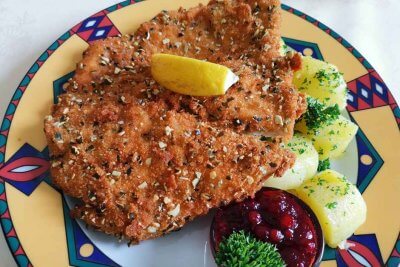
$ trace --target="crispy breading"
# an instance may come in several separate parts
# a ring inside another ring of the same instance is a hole
[[[305,110],[304,97],[292,87],[292,70],[300,66],[298,55],[293,53],[288,57],[279,56],[280,3],[276,0],[230,0],[226,1],[212,1],[207,5],[185,10],[162,12],[149,22],[142,24],[135,34],[96,42],[85,51],[83,59],[78,65],[75,76],[68,84],[67,92],[59,98],[59,103],[52,108],[52,115],[45,120],[45,130],[52,158],[51,172],[54,183],[68,195],[80,199],[82,204],[75,208],[72,215],[107,233],[125,237],[133,242],[157,237],[180,228],[188,221],[207,212],[212,208],[253,195],[261,188],[263,182],[272,174],[279,176],[292,165],[295,156],[280,146],[280,141],[291,139],[294,122]],[[177,94],[160,87],[152,78],[150,73],[151,55],[155,53],[167,53],[202,59],[228,66],[240,76],[240,80],[223,97],[194,97]]]

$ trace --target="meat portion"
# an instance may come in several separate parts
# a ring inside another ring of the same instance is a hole
[[[195,115],[199,120],[216,122],[219,127],[231,127],[237,132],[263,132],[269,136],[282,138],[286,140],[292,136],[294,121],[305,109],[304,99],[293,89],[291,69],[300,67],[299,55],[295,54],[290,58],[281,57],[279,53],[280,41],[280,3],[276,0],[235,0],[230,1],[212,1],[207,7],[201,6],[185,11],[184,10],[161,13],[152,20],[143,24],[134,35],[108,39],[94,44],[85,52],[85,56],[76,72],[75,80],[78,89],[82,84],[89,91],[109,83],[125,83],[131,85],[121,89],[119,93],[134,94],[145,103],[160,99],[167,100],[170,109]],[[231,88],[226,95],[213,98],[190,97],[177,94],[163,89],[151,79],[150,62],[152,53],[166,53],[206,60],[227,66],[240,76],[240,82]]]
[[[209,209],[254,195],[271,174],[279,176],[293,163],[294,155],[280,147],[280,141],[291,139],[294,122],[305,110],[304,98],[292,87],[292,70],[300,66],[298,55],[292,53],[288,58],[279,55],[279,36],[280,2],[275,0],[231,0],[227,1],[211,1],[208,5],[186,10],[163,12],[150,21],[142,24],[134,35],[106,39],[91,45],[78,65],[75,76],[68,84],[67,92],[62,95],[45,122],[45,130],[52,158],[51,172],[54,183],[68,195],[80,199],[82,204],[73,210],[73,216],[104,232],[124,237],[133,242],[157,237],[180,228],[189,220],[207,213]],[[239,75],[240,81],[227,91],[227,95],[216,97],[193,97],[177,94],[160,87],[152,78],[150,72],[150,61],[152,53],[167,53],[202,59],[228,66]]]

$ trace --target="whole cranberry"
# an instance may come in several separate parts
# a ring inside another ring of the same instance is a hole
[[[254,233],[255,235],[259,240],[266,241],[268,240],[270,233],[270,229],[265,225],[259,224],[261,225],[256,225],[254,228]]]
[[[256,211],[250,211],[248,214],[248,219],[249,221],[252,225],[253,226],[260,224],[262,221],[262,217],[260,213]]]
[[[292,216],[288,214],[284,214],[280,217],[279,221],[280,227],[284,229],[294,229],[297,223],[293,217],[294,216]]]
[[[282,232],[280,230],[276,229],[272,229],[270,232],[270,234],[269,239],[272,243],[277,244],[281,243],[284,238],[284,236]]]
[[[297,235],[297,239],[299,244],[304,245],[306,245],[310,242],[308,241],[313,239],[313,234],[310,230],[306,230],[304,231],[299,231]]]
[[[284,235],[286,239],[292,241],[294,236],[293,234],[293,230],[291,229],[287,229],[284,231]]]

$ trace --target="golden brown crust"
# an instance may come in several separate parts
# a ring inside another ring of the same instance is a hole
[[[255,131],[282,141],[292,137],[294,120],[304,111],[304,99],[292,88],[292,68],[298,67],[296,55],[284,58],[279,56],[279,0],[232,0],[228,1],[211,1],[208,6],[201,6],[185,11],[162,12],[151,21],[143,24],[134,35],[108,39],[91,44],[78,65],[75,76],[70,82],[66,94],[62,95],[45,122],[45,130],[52,158],[51,171],[54,183],[66,193],[81,200],[83,204],[73,211],[74,216],[107,233],[126,237],[134,242],[159,236],[182,227],[185,222],[208,212],[212,208],[253,195],[271,174],[281,175],[294,162],[294,156],[275,142],[260,141],[260,137],[249,134]],[[229,89],[226,95],[212,98],[183,96],[161,88],[150,76],[150,60],[152,53],[167,53],[187,56],[224,64],[240,75],[240,82]]]

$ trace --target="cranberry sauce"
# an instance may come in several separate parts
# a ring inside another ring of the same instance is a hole
[[[234,231],[244,230],[252,233],[257,239],[275,244],[287,266],[312,266],[317,259],[317,254],[321,254],[323,245],[321,229],[312,212],[303,202],[296,197],[284,191],[268,188],[264,188],[256,194],[254,199],[249,198],[240,203],[234,203],[222,208],[218,209],[213,222],[211,231],[214,248],[218,248],[219,244],[224,237],[227,237]]]

